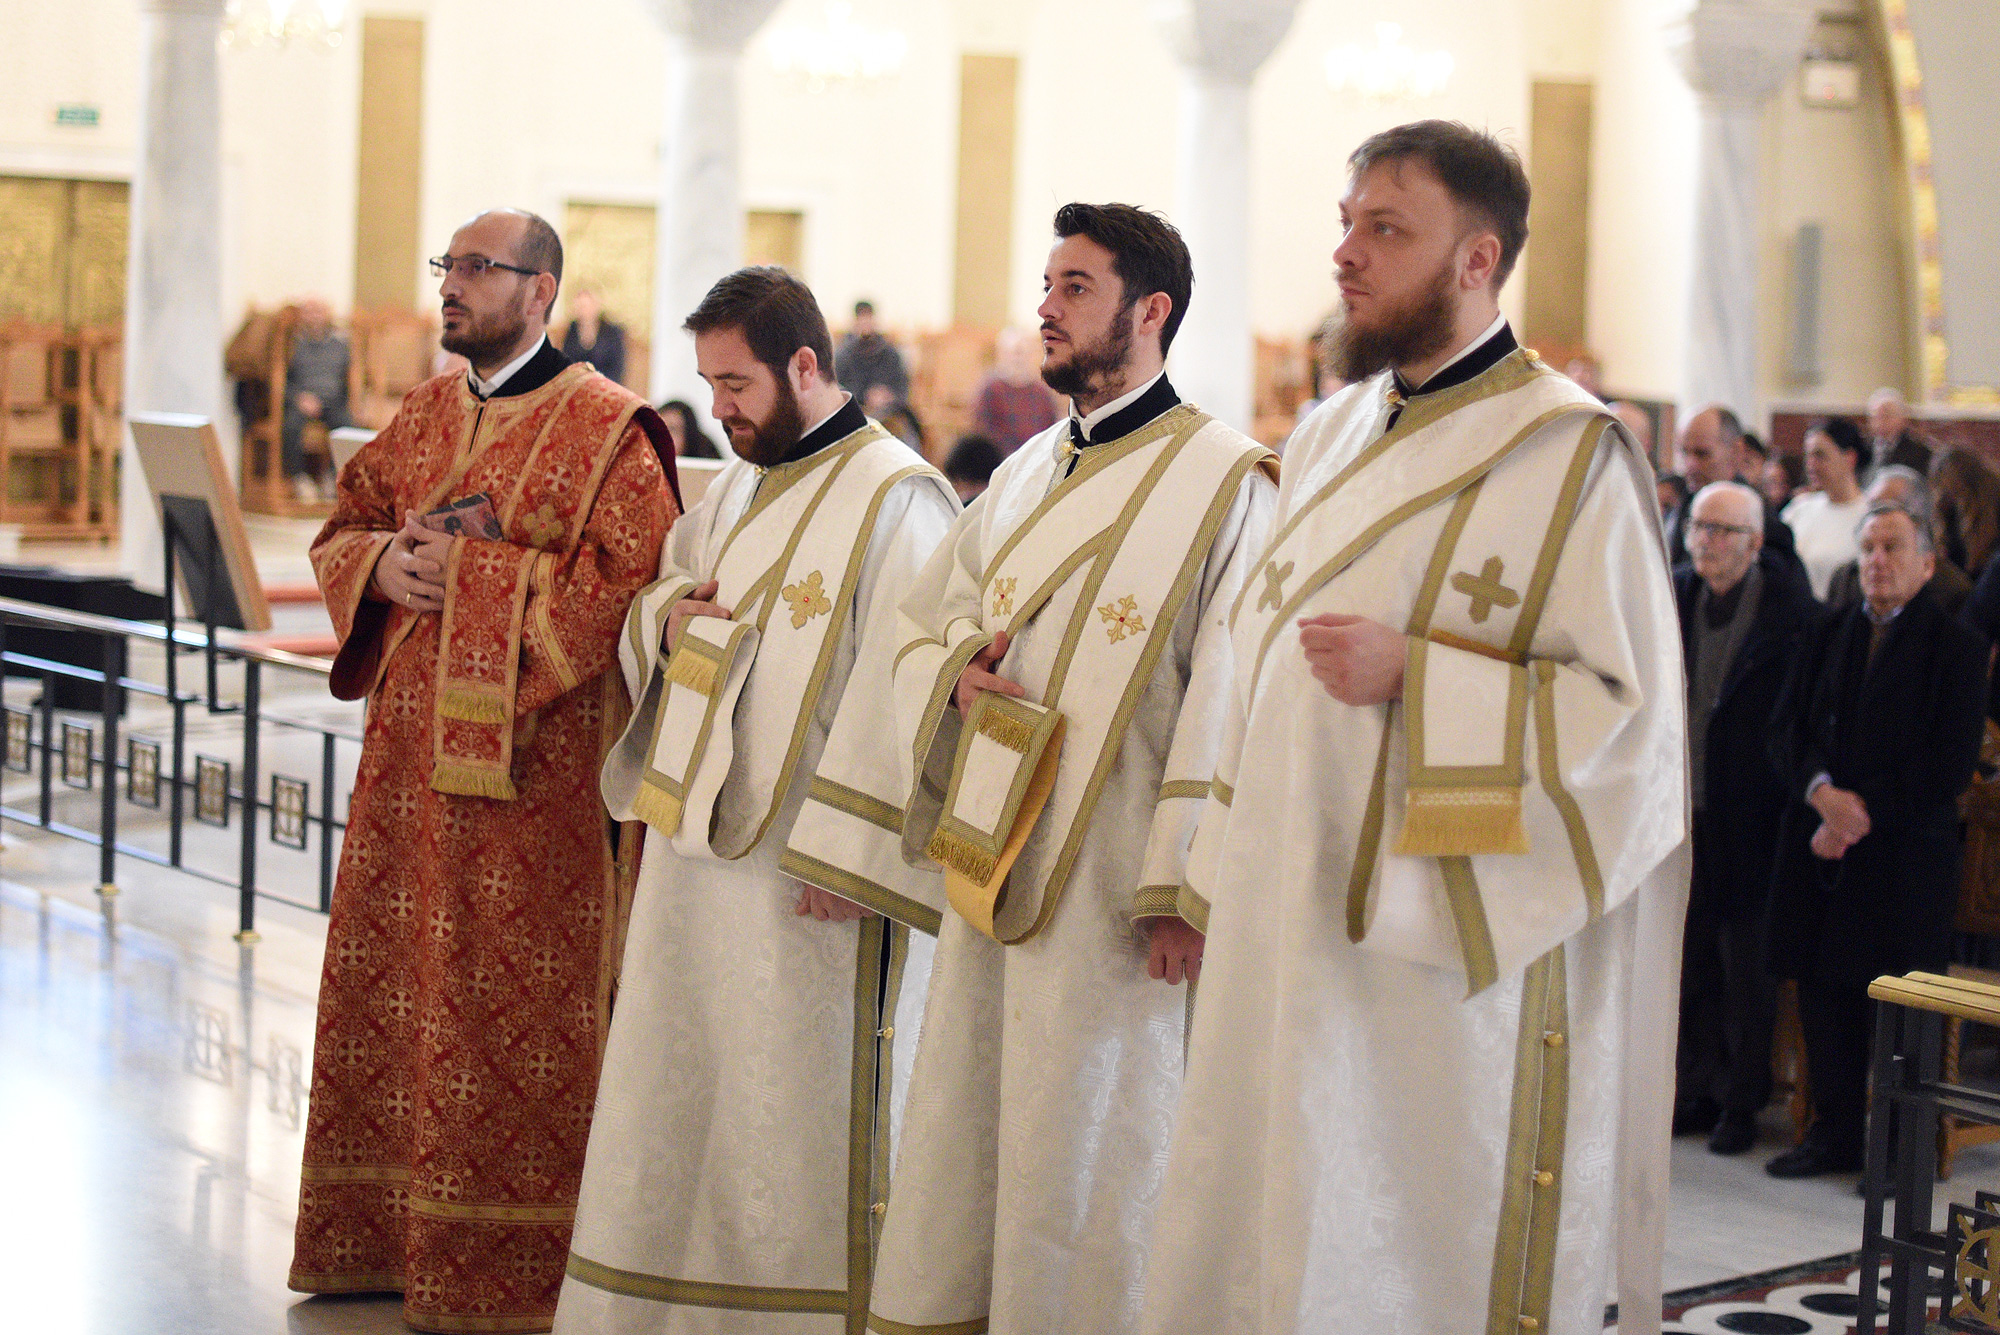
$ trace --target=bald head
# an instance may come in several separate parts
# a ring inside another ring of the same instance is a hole
[[[1740,473],[1740,448],[1743,431],[1739,420],[1728,408],[1712,405],[1692,415],[1682,427],[1676,450],[1679,469],[1693,487],[1704,487],[1711,483],[1735,478]]]
[[[1761,497],[1749,486],[1732,481],[1721,481],[1704,486],[1690,501],[1686,540],[1693,567],[1715,595],[1725,594],[1742,580],[1763,544],[1763,505]]]

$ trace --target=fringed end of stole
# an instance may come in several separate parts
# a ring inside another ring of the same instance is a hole
[[[512,722],[511,704],[504,696],[463,688],[448,688],[438,696],[437,711],[444,718],[483,724],[504,724]]]
[[[455,795],[487,798],[512,802],[518,795],[510,776],[505,770],[461,761],[436,761],[430,783],[433,790]]]
[[[670,658],[666,673],[668,681],[706,697],[713,695],[717,674],[717,665],[714,660],[696,653],[678,652]]]
[[[1409,795],[1404,824],[1393,851],[1404,856],[1451,857],[1499,854],[1525,854],[1531,851],[1522,818],[1522,796],[1519,788],[1413,789]]]
[[[941,828],[934,832],[926,848],[926,855],[948,869],[957,873],[976,885],[984,886],[992,877],[998,865],[998,856],[981,848],[962,835]]]
[[[1019,754],[1026,754],[1032,745],[1035,729],[1030,722],[989,709],[982,711],[977,732],[1004,748]]]

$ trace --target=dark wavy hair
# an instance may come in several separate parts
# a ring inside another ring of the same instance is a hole
[[[683,329],[695,335],[733,328],[741,331],[754,356],[784,381],[788,364],[800,348],[814,351],[822,380],[834,380],[833,346],[828,326],[811,289],[787,271],[777,266],[753,266],[740,269],[718,280],[684,322]]]
[[[1077,202],[1064,205],[1054,215],[1054,233],[1061,239],[1083,234],[1110,253],[1126,307],[1157,292],[1169,297],[1172,307],[1161,331],[1161,354],[1167,353],[1185,314],[1193,285],[1192,259],[1180,232],[1160,214],[1122,203],[1098,205]]]

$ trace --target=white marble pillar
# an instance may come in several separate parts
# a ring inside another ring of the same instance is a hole
[[[229,438],[225,421],[221,263],[221,167],[218,50],[225,0],[141,0],[141,139],[131,191],[125,326],[125,405],[128,412],[188,412],[213,419]],[[140,462],[128,439],[124,445],[121,496],[122,565],[143,588],[160,589],[162,539]]]
[[[1192,299],[1170,355],[1171,376],[1180,394],[1222,421],[1247,433],[1252,429],[1254,408],[1254,346],[1250,312],[1249,219],[1250,96],[1253,77],[1289,29],[1298,0],[1155,0],[1152,11],[1180,65],[1175,205],[1171,216],[1189,245],[1196,279]]]
[[[1763,407],[1758,382],[1760,213],[1764,106],[1798,64],[1815,18],[1810,0],[1704,0],[1668,29],[1668,48],[1698,98],[1700,119],[1689,313],[1681,402],[1683,416],[1712,403],[1725,404],[1749,422],[1761,421]]]
[[[709,398],[696,372],[692,343],[679,327],[714,282],[742,264],[743,217],[739,173],[739,71],[745,46],[777,6],[779,0],[652,0],[653,10],[667,34],[651,354],[651,395],[656,401],[675,396],[700,406]]]

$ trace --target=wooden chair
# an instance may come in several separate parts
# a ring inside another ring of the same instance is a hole
[[[934,463],[942,460],[959,437],[970,429],[979,384],[994,363],[998,330],[979,326],[957,325],[947,329],[920,333],[909,339],[897,339],[898,346],[915,348],[911,373],[911,405],[923,425]]]
[[[25,537],[81,537],[74,530],[81,519],[75,486],[75,435],[73,425],[66,422],[62,397],[68,343],[62,327],[15,322],[0,326],[0,519],[23,524]]]
[[[1982,745],[1981,770],[1959,802],[1964,834],[1960,891],[1955,920],[1956,931],[1979,936],[2000,937],[2000,775],[1988,779],[1982,774],[2000,764],[2000,728],[1989,720]],[[1945,1112],[1939,1117],[1939,1179],[1949,1179],[1955,1154],[1970,1146],[2000,1141],[2000,1127],[1983,1125]],[[1964,1021],[1954,1016],[1947,1020],[1942,1077],[1948,1084],[1959,1081]],[[2000,973],[1967,965],[1950,965],[1949,976],[2000,985]]]
[[[240,490],[245,511],[289,517],[310,513],[312,508],[297,501],[282,467],[282,436],[291,335],[297,323],[297,307],[286,306],[271,314],[264,345],[255,357],[268,390],[264,415],[244,427],[241,449]]]
[[[370,311],[356,311],[351,318],[350,416],[356,426],[379,430],[389,424],[409,391],[431,377],[439,340],[435,320],[406,310],[383,308]]]
[[[1259,336],[1255,342],[1253,417],[1252,436],[1273,449],[1281,447],[1296,423],[1298,409],[1311,394],[1314,387],[1309,373],[1306,341],[1297,339],[1272,339]]]

